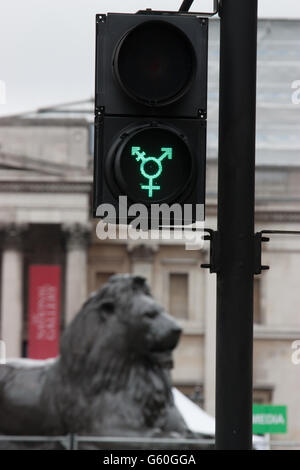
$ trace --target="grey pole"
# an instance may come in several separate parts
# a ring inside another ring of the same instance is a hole
[[[252,449],[252,404],[253,330],[253,287],[255,164],[256,69],[257,57],[257,0],[222,0],[220,6],[220,71],[219,146],[218,191],[218,227],[220,247],[219,273],[217,275],[217,340],[216,363],[216,449]]]

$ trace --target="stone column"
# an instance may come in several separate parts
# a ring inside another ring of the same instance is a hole
[[[146,278],[151,288],[153,284],[153,265],[155,254],[158,249],[157,245],[137,244],[139,245],[128,245],[127,249],[128,251],[132,266],[132,274],[140,275]]]
[[[87,296],[87,250],[90,232],[90,228],[87,226],[79,224],[63,225],[63,227],[66,237],[66,266],[65,289],[65,321],[66,325],[70,323],[81,307]]]
[[[22,349],[23,306],[23,267],[22,244],[22,235],[25,227],[12,224],[3,228],[3,242],[2,265],[1,288],[1,339],[5,342],[7,358],[16,358],[21,357]]]

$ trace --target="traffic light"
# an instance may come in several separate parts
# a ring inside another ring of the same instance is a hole
[[[172,223],[190,223],[196,220],[196,204],[204,206],[205,194],[207,80],[207,56],[208,20],[197,16],[147,10],[132,14],[109,14],[96,16],[96,68],[95,125],[94,192],[94,216],[98,215],[97,210],[101,204],[112,204],[116,210],[118,222],[127,223],[131,217],[121,217],[119,209],[119,196],[127,196],[128,204],[141,203],[150,208],[155,204],[179,204],[184,210],[184,205],[190,204],[193,210],[189,219],[173,220]]]

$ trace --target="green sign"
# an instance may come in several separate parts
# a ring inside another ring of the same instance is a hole
[[[253,405],[253,433],[258,434],[263,434],[267,433],[271,434],[282,433],[287,433],[287,406],[265,405]]]

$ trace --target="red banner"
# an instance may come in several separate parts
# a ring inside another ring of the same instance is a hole
[[[61,268],[57,265],[31,265],[29,268],[29,299],[28,306],[29,328],[28,357],[35,359],[43,359],[56,357],[59,353],[60,310],[60,298]]]

